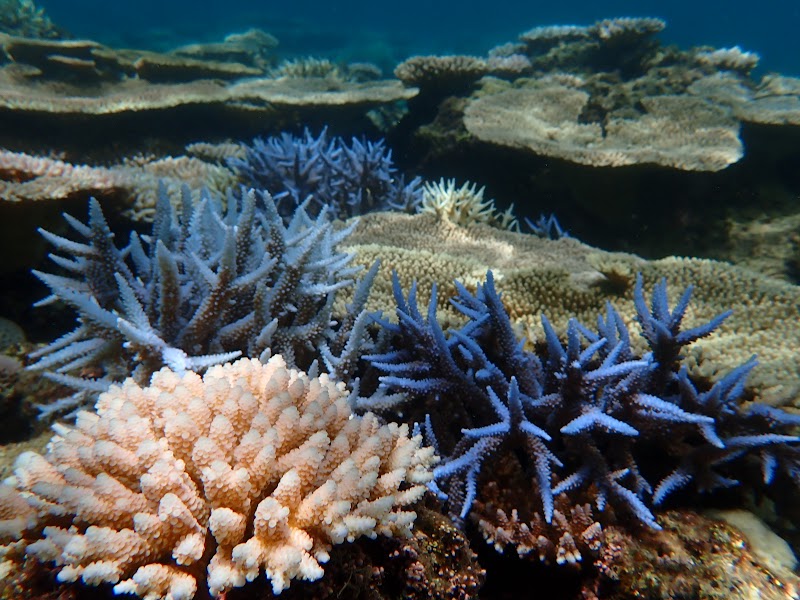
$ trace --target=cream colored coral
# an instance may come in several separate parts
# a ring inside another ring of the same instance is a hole
[[[513,206],[503,213],[496,212],[494,200],[484,200],[484,187],[478,188],[476,183],[465,182],[461,187],[457,187],[454,179],[446,180],[442,178],[437,182],[426,182],[423,187],[423,192],[419,212],[435,214],[457,224],[467,226],[477,223],[482,223],[499,227],[503,229],[518,230],[519,226],[513,214]]]
[[[203,378],[193,373],[178,375],[165,369],[154,375],[151,386],[142,388],[129,381],[102,394],[94,412],[81,413],[74,428],[60,425],[44,456],[30,452],[20,455],[11,483],[39,516],[43,537],[26,548],[29,555],[57,564],[60,581],[82,581],[88,584],[115,583],[115,591],[150,598],[191,599],[202,584],[217,598],[266,571],[276,594],[289,586],[291,579],[320,579],[332,545],[364,536],[408,536],[416,513],[403,509],[423,495],[435,457],[431,448],[421,447],[420,437],[409,438],[407,425],[381,425],[374,415],[353,416],[343,387],[322,375],[318,379],[288,368],[280,355],[263,364],[251,358],[209,369]]]

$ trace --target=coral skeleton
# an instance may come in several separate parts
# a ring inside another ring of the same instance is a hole
[[[245,189],[240,195],[229,194],[226,203],[204,191],[196,203],[185,187],[179,209],[174,209],[166,192],[162,188],[151,235],[145,237],[133,232],[127,245],[118,248],[97,200],[90,201],[88,224],[65,214],[68,224],[83,239],[75,241],[41,230],[58,252],[50,257],[67,275],[34,271],[53,293],[39,304],[61,300],[78,312],[78,325],[73,331],[31,354],[36,361],[31,368],[45,371],[47,376],[79,390],[73,397],[42,407],[45,416],[86,405],[113,381],[131,376],[141,384],[164,365],[178,372],[201,369],[242,356],[256,357],[269,352],[282,353],[290,364],[308,368],[316,356],[316,346],[333,333],[331,315],[335,291],[352,284],[357,268],[348,267],[351,255],[335,251],[338,244],[348,236],[353,226],[335,231],[324,210],[313,220],[301,205],[286,226],[268,193]],[[81,377],[85,370],[103,368],[102,378]]]
[[[0,489],[0,531],[9,543],[9,534],[22,534],[27,542],[26,555],[56,565],[59,581],[78,581],[91,585],[113,583],[115,593],[132,593],[143,598],[191,599],[203,584],[214,598],[266,572],[275,594],[289,587],[292,579],[318,580],[333,546],[364,536],[409,537],[416,514],[406,509],[424,494],[435,458],[432,448],[421,446],[421,436],[409,437],[408,425],[382,424],[375,415],[353,416],[349,407],[347,390],[324,374],[316,378],[289,368],[279,354],[264,364],[253,358],[210,368],[204,376],[161,369],[146,388],[129,380],[100,395],[95,412],[81,411],[74,427],[59,425],[44,455],[28,452],[18,457],[13,478]],[[8,522],[9,506],[19,517]]]

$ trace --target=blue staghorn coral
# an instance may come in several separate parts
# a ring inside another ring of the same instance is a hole
[[[485,485],[499,472],[498,461],[517,460],[538,500],[538,511],[549,524],[559,513],[555,504],[566,495],[574,507],[590,498],[600,512],[610,506],[614,516],[659,529],[653,508],[683,487],[705,492],[737,484],[745,463],[754,456],[760,460],[764,483],[771,483],[779,473],[800,485],[800,437],[793,434],[800,418],[779,409],[743,402],[745,379],[756,363],[753,358],[712,385],[693,380],[681,362],[681,350],[693,341],[712,333],[730,313],[720,315],[704,325],[685,330],[680,327],[692,293],[687,288],[672,311],[668,306],[666,281],[656,284],[650,307],[645,298],[641,276],[636,279],[635,300],[639,323],[649,351],[640,356],[632,349],[630,334],[618,312],[609,304],[594,331],[571,319],[563,341],[543,315],[544,339],[530,352],[517,337],[489,273],[474,295],[456,281],[457,295],[450,303],[468,319],[462,328],[443,331],[436,318],[437,292],[434,287],[426,315],[418,310],[415,284],[405,298],[396,276],[394,282],[397,323],[381,320],[383,342],[381,351],[366,357],[379,376],[378,394],[357,401],[359,408],[378,410],[415,422],[445,460],[435,470],[434,488],[457,521],[467,517]]]
[[[309,200],[307,211],[314,216],[325,208],[334,217],[344,219],[374,210],[397,210],[414,213],[420,203],[422,195],[422,180],[417,177],[406,183],[403,177],[398,174],[391,157],[391,150],[387,149],[383,140],[372,142],[353,138],[349,144],[341,137],[329,137],[325,129],[316,138],[306,129],[302,138],[286,133],[275,136],[254,139],[252,145],[245,146],[245,158],[230,158],[229,164],[247,184],[270,191],[278,200],[278,207],[283,215],[291,215],[296,207]]]
[[[328,360],[335,361],[346,345],[348,328],[333,329],[332,313],[335,291],[352,284],[358,269],[349,266],[352,256],[335,249],[355,225],[335,231],[324,209],[312,219],[301,205],[286,226],[269,194],[247,189],[237,196],[229,194],[226,203],[203,190],[197,202],[186,187],[177,211],[162,187],[151,234],[145,237],[133,232],[127,245],[118,248],[97,200],[90,200],[88,224],[66,215],[67,222],[82,240],[75,241],[41,230],[58,252],[50,256],[65,274],[34,272],[52,291],[40,304],[61,300],[78,312],[77,328],[34,353],[32,368],[45,371],[48,376],[79,391],[73,396],[42,408],[45,414],[78,408],[115,381],[131,376],[142,384],[164,365],[177,371],[201,369],[242,355],[256,358],[266,352],[281,353],[293,367],[308,368],[317,357],[317,347],[330,338],[335,349]],[[92,379],[80,376],[87,369],[102,369],[101,377]]]
[[[530,230],[530,233],[540,238],[554,240],[571,237],[566,230],[562,228],[555,215],[552,212],[549,216],[542,214],[534,221],[525,216],[524,221]]]

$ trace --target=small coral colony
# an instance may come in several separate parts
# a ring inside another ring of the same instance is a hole
[[[641,163],[688,171],[718,171],[742,158],[739,123],[787,121],[800,86],[749,80],[758,57],[737,49],[661,49],[652,36],[664,26],[657,19],[613,19],[587,27],[538,27],[485,57],[416,57],[401,64],[389,88],[375,67],[300,60],[265,67],[274,39],[234,36],[225,43],[252,58],[237,71],[217,43],[217,61],[190,49],[170,54],[115,55],[109,48],[32,33],[5,37],[4,85],[55,94],[53,68],[92,71],[107,93],[81,98],[94,114],[131,111],[116,104],[126,92],[107,70],[128,68],[140,112],[174,110],[141,90],[160,77],[183,81],[163,84],[166,94],[199,80],[192,103],[284,112],[273,135],[193,147],[205,167],[184,178],[177,163],[145,157],[116,166],[88,166],[6,150],[0,167],[7,196],[19,200],[54,188],[73,199],[88,190],[85,218],[68,215],[39,229],[51,255],[32,272],[49,291],[39,311],[66,306],[75,315],[73,328],[29,351],[25,367],[53,383],[50,394],[36,398],[37,418],[55,431],[45,449],[21,452],[0,491],[0,518],[7,596],[98,592],[173,599],[266,596],[302,590],[311,597],[333,595],[337,573],[369,560],[374,572],[353,583],[375,594],[391,576],[404,597],[477,597],[495,568],[535,569],[541,578],[583,580],[584,597],[626,597],[608,562],[611,535],[655,536],[666,528],[665,514],[742,503],[766,489],[796,490],[800,482],[800,414],[760,400],[748,377],[759,368],[757,357],[708,372],[698,368],[693,345],[716,336],[737,305],[706,319],[693,318],[693,285],[679,290],[665,278],[630,274],[620,289],[634,310],[597,306],[595,322],[541,314],[527,332],[510,305],[503,270],[486,265],[461,278],[445,271],[410,273],[399,254],[377,250],[377,260],[364,264],[352,240],[363,220],[388,212],[444,224],[456,231],[497,232],[510,242],[534,237],[554,248],[582,248],[551,214],[518,222],[513,206],[501,212],[476,184],[403,174],[384,139],[333,134],[330,129],[289,120],[288,114],[320,114],[335,124],[327,94],[353,97],[379,130],[458,93],[465,99],[460,136],[598,168]],[[140,224],[122,233],[108,197],[125,191]],[[24,110],[4,91],[4,111]],[[556,93],[564,103],[534,111]],[[602,270],[610,287],[626,277]],[[405,566],[392,570],[380,553]],[[43,119],[60,119],[52,105]],[[424,292],[416,277],[433,282]]]

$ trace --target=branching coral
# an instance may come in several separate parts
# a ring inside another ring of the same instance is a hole
[[[125,248],[116,246],[98,202],[91,201],[87,225],[67,215],[67,222],[83,240],[74,241],[42,231],[59,253],[51,259],[68,274],[35,273],[53,292],[43,303],[60,299],[76,310],[80,318],[76,329],[34,353],[34,368],[44,370],[53,378],[84,390],[72,399],[73,404],[57,403],[46,408],[47,414],[86,401],[86,391],[103,391],[111,381],[132,375],[141,384],[165,364],[177,371],[196,370],[242,355],[256,357],[268,350],[282,353],[291,364],[306,367],[316,358],[315,346],[332,334],[331,313],[335,291],[351,284],[356,269],[347,267],[351,257],[335,249],[350,232],[350,228],[334,231],[324,211],[313,221],[301,206],[285,226],[269,194],[249,190],[237,197],[229,194],[226,205],[205,191],[197,203],[185,187],[179,211],[173,208],[167,195],[162,189],[151,235],[144,237],[134,232]],[[77,377],[86,368],[105,370],[103,380],[88,380]]]
[[[374,415],[353,416],[342,384],[287,368],[281,356],[273,356],[265,365],[254,359],[213,367],[202,377],[163,369],[154,376],[150,386],[142,388],[130,380],[101,395],[94,412],[81,412],[74,428],[59,426],[44,456],[30,452],[19,457],[11,487],[0,488],[0,531],[6,540],[27,530],[27,555],[57,565],[59,581],[82,581],[90,586],[113,582],[116,593],[133,593],[143,598],[191,599],[202,585],[216,598],[266,572],[276,594],[287,588],[292,579],[319,580],[332,546],[364,536],[409,536],[416,514],[405,509],[423,495],[435,457],[431,448],[421,447],[421,437],[409,438],[407,425],[382,425]]]
[[[688,288],[671,310],[664,280],[655,287],[651,306],[645,301],[642,280],[638,278],[634,294],[638,320],[649,350],[640,356],[633,351],[627,326],[611,304],[592,331],[572,318],[563,342],[543,315],[544,337],[533,352],[525,350],[511,323],[489,272],[485,283],[473,294],[459,284],[452,305],[468,319],[465,325],[446,334],[436,320],[437,295],[434,287],[426,316],[418,311],[414,285],[406,299],[395,277],[396,324],[382,321],[387,341],[383,350],[368,357],[380,376],[380,393],[358,402],[358,406],[386,411],[417,422],[445,461],[435,469],[433,489],[440,493],[454,518],[465,519],[484,485],[498,470],[489,463],[518,461],[539,501],[538,510],[548,524],[553,520],[555,499],[564,494],[575,504],[590,496],[600,512],[609,506],[616,517],[659,528],[652,509],[678,489],[692,484],[700,493],[736,484],[749,457],[760,457],[764,483],[770,483],[779,473],[800,484],[800,438],[792,434],[800,419],[782,410],[758,405],[742,406],[744,382],[755,361],[748,361],[711,385],[691,379],[681,364],[683,350],[695,340],[710,335],[730,313],[724,313],[700,326],[684,330],[681,326],[692,291]],[[514,507],[501,507],[510,515]]]
[[[484,200],[484,188],[477,189],[477,184],[466,182],[460,187],[456,187],[455,180],[451,179],[446,181],[442,179],[438,182],[428,182],[424,185],[422,195],[419,212],[436,214],[439,218],[445,218],[456,224],[467,226],[477,223],[483,223],[510,230],[519,230],[519,225],[513,214],[513,204],[503,213],[497,213],[493,200]]]
[[[354,138],[349,145],[340,137],[329,138],[325,129],[315,138],[307,129],[301,139],[287,133],[263,139],[257,137],[251,146],[246,146],[246,156],[242,158],[231,158],[228,162],[248,184],[267,190],[279,198],[287,195],[287,200],[278,203],[281,213],[291,215],[296,207],[310,198],[309,211],[313,216],[326,207],[335,217],[343,219],[373,210],[391,209],[413,212],[421,200],[421,180],[415,177],[407,184],[402,176],[398,176],[389,151],[382,140],[375,143]]]

